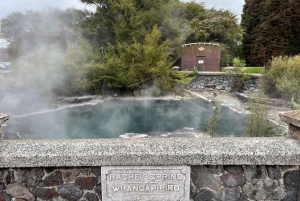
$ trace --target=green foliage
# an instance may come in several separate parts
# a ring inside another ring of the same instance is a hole
[[[218,125],[219,121],[221,117],[221,103],[218,101],[216,101],[212,112],[205,121],[205,123],[207,130],[208,134],[212,137],[215,137],[216,134],[215,131]]]
[[[85,40],[79,37],[78,41],[78,45],[71,48],[69,48],[63,63],[63,71],[65,78],[64,83],[65,87],[59,91],[60,93],[67,94],[83,94],[89,92],[94,92],[93,87],[93,79],[88,75],[91,73],[92,69],[90,62],[93,54],[92,48],[90,44]],[[94,71],[92,74],[96,74]]]
[[[293,110],[297,110],[298,108],[298,107],[295,101],[294,102],[294,97],[292,97],[291,102],[291,109]]]
[[[260,65],[268,66],[272,58],[272,57],[300,54],[299,44],[298,40],[300,31],[299,27],[300,23],[300,5],[299,0],[268,0],[264,1],[256,0],[246,0],[244,6],[241,25],[244,29],[243,41],[243,49],[245,58],[248,65],[253,64],[256,66],[262,66]]]
[[[293,96],[296,101],[300,101],[300,56],[298,55],[293,57],[277,57],[272,60],[270,70],[266,72],[262,79],[263,83],[263,88],[266,94],[270,95],[273,97],[282,97],[290,101]]]
[[[268,101],[266,97],[261,93],[256,97],[250,97],[249,102],[248,100],[248,105],[251,113],[250,113],[248,121],[244,129],[244,136],[255,137],[269,137],[274,136],[276,130],[276,126],[272,125],[270,121],[268,119]]]
[[[79,25],[82,20],[86,15],[83,11],[78,10],[74,9],[67,9],[63,11],[55,8],[49,8],[44,11],[26,11],[25,13],[15,12],[7,16],[1,20],[1,37],[5,38],[10,43],[9,48],[12,54],[25,54],[30,51],[34,51],[39,48],[41,48],[45,45],[56,45],[65,50],[69,45],[73,43],[80,34],[79,28],[80,29]],[[17,57],[18,55],[14,56]]]
[[[153,87],[156,93],[163,93],[174,90],[175,85],[175,81],[172,77],[175,73],[171,68],[172,62],[169,61],[169,54],[166,50],[168,49],[168,40],[160,44],[161,34],[160,32],[155,26],[151,33],[146,35],[142,42],[135,41],[131,43],[124,42],[122,43],[118,43],[116,47],[111,46],[105,54],[103,60],[103,71],[104,76],[103,79],[106,85],[113,88],[119,88],[124,91],[128,90],[132,90],[140,88],[149,88]]]
[[[251,79],[251,74],[247,72],[244,72],[244,68],[242,63],[236,63],[235,65],[234,63],[234,67],[231,72],[230,70],[228,73],[228,74],[233,77],[234,81],[234,86],[237,91],[241,91],[244,83]]]

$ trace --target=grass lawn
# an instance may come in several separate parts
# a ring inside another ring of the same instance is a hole
[[[246,73],[255,73],[253,74],[258,73],[262,73],[264,71],[264,67],[244,67],[245,70],[243,71]],[[221,67],[221,72],[226,72],[225,67]]]

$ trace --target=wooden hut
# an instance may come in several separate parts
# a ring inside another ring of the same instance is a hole
[[[220,67],[221,49],[220,45],[215,43],[192,43],[188,44],[184,44],[182,47],[181,68],[181,70],[184,70],[193,71],[195,66],[199,71],[220,71]]]

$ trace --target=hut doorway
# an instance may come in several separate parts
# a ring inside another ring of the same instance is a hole
[[[199,72],[200,71],[205,71],[205,69],[206,57],[202,56],[197,56],[196,59],[196,66]]]

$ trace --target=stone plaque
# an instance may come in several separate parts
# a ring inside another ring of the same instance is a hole
[[[189,201],[190,193],[190,166],[117,166],[110,166],[108,167],[102,167],[101,172],[102,200],[107,201]]]

